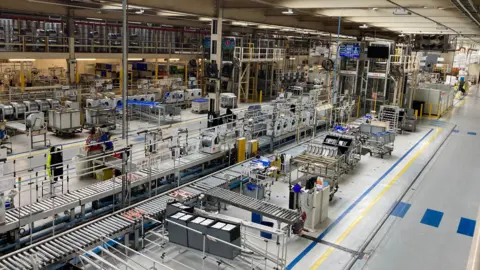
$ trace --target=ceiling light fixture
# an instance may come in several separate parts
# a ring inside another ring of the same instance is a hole
[[[447,8],[442,7],[438,7],[439,10],[445,10]]]
[[[360,25],[359,28],[366,29],[368,28],[368,25],[364,24],[362,25]]]
[[[294,13],[292,9],[289,8],[287,11],[282,11],[282,13],[288,15],[292,15]]]
[[[393,15],[412,15],[412,13],[407,10],[406,10],[402,8],[398,8],[393,11]]]
[[[143,58],[128,58],[128,61],[143,61]]]
[[[425,9],[429,8],[427,6],[423,6],[424,10]]]
[[[139,25],[143,23],[136,21],[135,21],[128,21],[129,24],[138,24]]]
[[[201,21],[212,21],[212,19],[207,17],[199,17],[198,20]]]
[[[78,58],[75,60],[80,61],[96,61],[96,58]]]
[[[233,21],[232,24],[232,25],[241,26],[248,26],[248,23],[244,22],[237,21]]]
[[[277,28],[277,27],[269,25],[259,25],[258,28],[261,29],[273,29]]]
[[[143,11],[145,10],[141,9],[134,12],[137,14],[142,14],[145,12]]]
[[[92,18],[90,17],[85,19],[89,20],[102,21],[103,21],[103,19],[97,18]]]
[[[375,7],[370,10],[374,11],[377,11],[379,9]]]
[[[28,58],[24,59],[8,59],[10,63],[11,62],[32,62],[36,60],[37,59],[31,59]]]

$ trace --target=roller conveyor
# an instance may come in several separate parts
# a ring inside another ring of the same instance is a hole
[[[297,222],[300,218],[300,214],[296,211],[280,207],[260,200],[218,187],[210,190],[205,193],[207,195],[218,200],[227,204],[235,206],[242,209],[260,214],[265,216],[291,225]]]
[[[288,224],[292,224],[300,219],[300,215],[295,211],[283,208],[220,188],[242,175],[237,166],[217,173],[209,177],[202,178],[175,190],[151,198],[126,209],[119,210],[113,214],[107,215],[80,227],[76,227],[55,236],[0,257],[0,265],[5,265],[7,269],[33,269],[25,266],[17,259],[29,260],[29,256],[34,255],[40,267],[46,266],[65,261],[85,253],[81,249],[88,250],[99,245],[105,237],[113,239],[133,231],[138,221],[122,215],[130,211],[138,211],[146,215],[162,215],[166,210],[167,202],[173,200],[175,194],[184,196],[187,200],[195,197],[202,193],[215,197],[229,204],[258,213]],[[151,179],[158,179],[164,176],[199,165],[207,161],[219,158],[226,153],[221,152],[213,154],[195,154],[182,158],[182,162],[177,162],[175,168],[169,164],[162,164],[161,168],[151,168],[151,178],[148,178],[149,170],[141,170],[136,173],[142,177],[131,183],[137,185],[147,182]],[[121,184],[117,179],[101,182],[61,196],[67,196],[70,202],[73,198],[77,205],[83,205],[88,202],[105,197],[107,193],[120,192]],[[7,217],[10,216],[11,224],[19,226],[19,223],[27,224],[30,219],[18,219],[7,211]],[[51,199],[35,204],[35,207],[52,205]],[[56,211],[59,204],[56,199],[55,203]],[[45,215],[44,211],[35,216]],[[0,226],[0,231],[2,231],[5,226]],[[226,196],[217,193],[213,196],[214,192],[222,193]],[[52,210],[47,216],[53,215]]]
[[[63,261],[76,256],[86,250],[98,245],[104,237],[116,237],[116,234],[121,234],[135,226],[135,222],[124,218],[118,215],[112,215],[98,222],[79,228],[70,231],[60,235],[48,241],[43,241],[33,245],[27,249],[20,252],[14,252],[0,259],[0,265],[7,269],[33,269],[32,263],[35,262],[40,268],[58,262]]]

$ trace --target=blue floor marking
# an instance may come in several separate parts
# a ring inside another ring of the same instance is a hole
[[[398,204],[392,212],[391,215],[394,216],[398,217],[403,218],[408,211],[411,206],[411,204],[403,202],[399,202]]]
[[[424,214],[421,220],[421,223],[427,225],[434,227],[439,227],[440,224],[444,214],[443,212],[438,211],[430,209],[427,209]]]
[[[453,130],[454,133],[459,133],[459,130]]]
[[[477,135],[477,133],[475,132],[467,132],[468,135]]]
[[[465,218],[462,217],[460,220],[457,231],[457,233],[472,237],[473,237],[475,229],[476,223],[476,221],[471,219]]]
[[[361,201],[397,166],[400,162],[404,160],[406,156],[412,152],[434,129],[430,129],[427,134],[426,134],[417,142],[399,159],[395,163],[374,183],[358,198],[334,221],[317,237],[317,241],[311,243],[296,257],[289,263],[286,269],[292,269],[297,264],[317,245],[318,241],[322,240],[344,217]]]

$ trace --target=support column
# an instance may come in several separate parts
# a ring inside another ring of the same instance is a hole
[[[211,26],[211,34],[210,59],[211,63],[216,63],[218,68],[218,76],[215,91],[215,111],[218,115],[220,111],[220,84],[222,65],[222,45],[223,41],[222,32],[222,27],[223,9],[218,7],[217,14],[217,18],[213,19]]]
[[[75,33],[74,24],[74,10],[70,8],[69,7],[67,14],[67,25],[66,23],[67,28],[68,44],[68,49],[69,57],[67,61],[67,66],[68,82],[69,84],[78,83],[77,79],[77,74],[78,72],[76,64],[75,49],[75,43],[74,36],[75,38],[74,31]]]
[[[127,108],[128,110],[127,101],[128,77],[128,29],[127,25],[128,21],[127,8],[128,4],[128,0],[122,0],[122,20],[123,18],[122,25],[122,71],[123,75],[122,80],[122,100],[123,104],[122,115],[122,139],[126,140],[128,146],[128,140],[127,133],[128,129],[127,124]]]
[[[25,74],[24,65],[24,61],[23,61],[21,62],[20,63],[20,82],[21,92],[24,92],[25,90]]]

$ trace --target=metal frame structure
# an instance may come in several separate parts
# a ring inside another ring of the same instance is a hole
[[[260,65],[265,65],[270,72],[269,76],[270,82],[269,96],[272,97],[274,91],[273,87],[274,83],[274,70],[281,67],[280,63],[285,57],[285,49],[255,47],[251,46],[247,47],[235,47],[234,54],[234,59],[239,60],[238,85],[237,97],[238,99],[238,105],[243,100],[248,103],[250,100],[259,101],[259,93],[257,93],[259,69]],[[250,73],[254,71],[254,76]],[[268,89],[264,89],[265,93]]]

